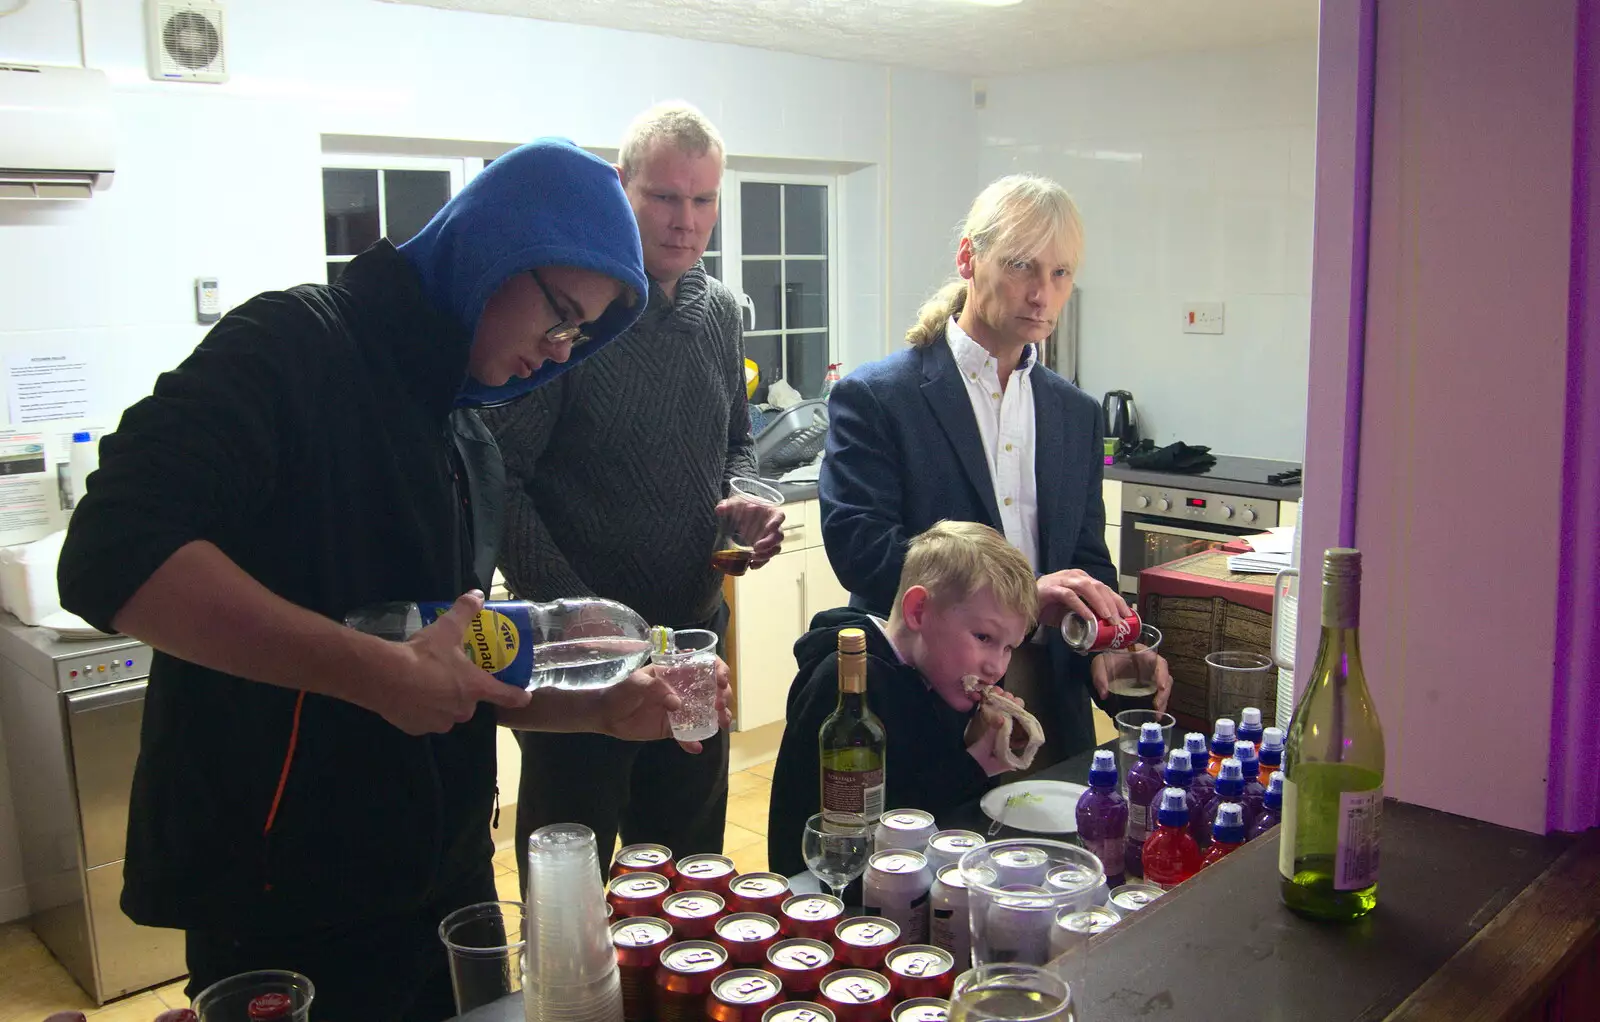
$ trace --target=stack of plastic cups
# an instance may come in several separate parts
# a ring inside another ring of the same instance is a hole
[[[528,895],[526,911],[528,934],[523,989],[526,1022],[621,1022],[623,1016],[620,976],[608,926],[595,835],[589,828],[574,824],[555,824],[534,831],[529,842]]]

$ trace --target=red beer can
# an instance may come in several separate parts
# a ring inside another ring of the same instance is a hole
[[[613,907],[616,918],[647,916],[659,917],[664,899],[671,889],[670,883],[663,875],[647,872],[623,874],[607,884],[606,901]]]
[[[677,875],[671,849],[659,844],[635,844],[621,848],[614,858],[610,868],[608,879],[614,879],[624,874],[640,872],[651,872],[660,874],[672,881]]]
[[[920,997],[903,1001],[892,1010],[892,1022],[947,1022],[951,1001],[942,998],[928,997]]]
[[[785,935],[793,937],[803,937],[831,942],[838,922],[844,911],[843,901],[831,894],[797,894],[785,900],[780,908],[780,925]]]
[[[749,912],[727,914],[714,923],[715,940],[727,950],[730,962],[739,967],[758,968],[765,964],[767,951],[780,939],[776,919],[766,914]]]
[[[857,969],[877,970],[881,968],[888,951],[900,941],[900,928],[893,920],[870,916],[857,916],[840,922],[835,929],[834,945],[837,959],[842,965]]]
[[[1070,611],[1064,618],[1061,627],[1063,637],[1069,647],[1083,654],[1128,648],[1139,640],[1142,623],[1136,611],[1125,619],[1102,619],[1087,617]]]
[[[638,917],[617,921],[609,928],[618,964],[623,1000],[623,1016],[626,1022],[642,1022],[654,1018],[654,982],[662,951],[673,941],[673,927],[662,918]]]
[[[661,953],[661,960],[656,974],[655,1009],[657,1022],[704,1022],[711,985],[716,976],[727,969],[727,952],[719,945],[710,941],[691,940],[672,944]]]
[[[708,853],[685,856],[676,863],[677,875],[674,886],[679,890],[711,890],[725,897],[729,895],[729,885],[736,872],[733,861],[725,856]]]
[[[836,1022],[834,1014],[831,1010],[816,1001],[787,1001],[768,1009],[761,1022]]]
[[[714,923],[725,911],[725,901],[721,895],[711,891],[691,891],[674,892],[663,899],[661,916],[673,925],[675,933],[682,939],[712,939],[714,935]]]
[[[884,971],[889,979],[892,992],[896,1001],[918,998],[950,998],[956,971],[953,955],[947,950],[931,945],[905,945],[891,950],[885,958]]]
[[[760,1022],[766,1011],[783,1000],[783,987],[778,977],[762,969],[735,969],[714,978],[705,1013],[711,1022]]]
[[[831,974],[822,980],[818,1001],[833,1011],[837,1022],[890,1022],[892,998],[889,981],[877,972],[864,969],[846,969]]]
[[[774,944],[767,953],[767,968],[782,979],[786,993],[795,996],[810,996],[816,993],[821,980],[833,967],[835,953],[831,945],[819,940],[804,938],[790,938]]]
[[[791,897],[788,882],[782,875],[769,872],[753,872],[736,876],[730,883],[729,909],[735,912],[758,912],[778,917],[784,903]]]

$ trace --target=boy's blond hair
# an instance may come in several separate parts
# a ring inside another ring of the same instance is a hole
[[[925,588],[934,602],[944,608],[964,601],[987,587],[1001,606],[1026,618],[1025,630],[1031,630],[1038,616],[1038,599],[1034,574],[1026,557],[992,528],[979,522],[940,521],[910,541],[890,617],[891,623],[899,623],[904,595],[913,585]]]

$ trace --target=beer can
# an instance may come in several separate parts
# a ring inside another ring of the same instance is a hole
[[[1038,886],[1016,884],[1001,887],[983,908],[984,923],[991,961],[1016,961],[1035,964],[1047,962],[1051,930],[1058,906],[1054,896]]]
[[[928,859],[930,869],[936,876],[944,866],[958,862],[964,853],[985,844],[984,838],[975,831],[952,829],[939,831],[930,837],[925,854]]]
[[[657,873],[672,880],[677,876],[671,849],[659,844],[635,844],[621,848],[614,858],[609,871],[608,880],[628,873],[643,872]]]
[[[712,939],[714,935],[714,923],[725,912],[725,898],[712,891],[690,891],[676,891],[666,896],[662,901],[661,917],[670,922],[679,939],[690,940]]]
[[[733,969],[716,977],[713,981],[706,1007],[706,1015],[710,1022],[760,1022],[768,1009],[783,1001],[783,987],[778,977],[763,969]]]
[[[762,1022],[836,1022],[833,1012],[822,1004],[812,1001],[793,1000],[785,1002],[768,1009],[762,1018]]]
[[[996,874],[994,885],[1003,887],[1013,885],[1043,886],[1050,868],[1050,858],[1042,848],[1018,846],[1004,849],[990,856],[990,863]]]
[[[858,916],[844,920],[837,925],[833,941],[839,962],[852,968],[874,970],[880,968],[889,949],[900,942],[901,934],[900,927],[891,919],[866,916]]]
[[[890,981],[892,995],[896,1001],[925,997],[950,998],[956,973],[955,960],[949,951],[932,945],[903,945],[890,951],[885,960],[884,970]]]
[[[672,944],[663,951],[656,975],[655,1005],[657,1022],[704,1022],[709,994],[713,979],[727,968],[727,952],[719,945],[711,941],[691,940]]]
[[[730,883],[729,910],[736,912],[759,912],[776,917],[780,915],[782,906],[791,895],[787,879],[777,873],[767,872],[753,872],[736,876]]]
[[[1080,866],[1068,864],[1052,868],[1046,877],[1045,890],[1069,894],[1074,898],[1070,903],[1075,908],[1087,908],[1093,905],[1104,905],[1109,899],[1109,892],[1103,871],[1098,875]]]
[[[930,893],[930,943],[951,953],[955,961],[964,969],[970,966],[972,959],[967,887],[960,865],[956,863],[945,866],[938,872]]]
[[[1105,906],[1093,906],[1086,909],[1077,910],[1069,908],[1064,909],[1059,913],[1051,930],[1050,953],[1052,958],[1084,945],[1092,935],[1100,933],[1116,924],[1121,919],[1115,911]]]
[[[835,952],[831,945],[823,941],[807,938],[790,938],[774,944],[767,953],[767,968],[781,979],[786,993],[796,996],[811,996],[817,991],[820,981],[833,967]]]
[[[891,1017],[892,1022],[947,1022],[951,1002],[947,998],[919,997],[902,1001],[892,1010]]]
[[[778,922],[772,916],[761,913],[748,912],[727,914],[714,923],[715,940],[727,950],[730,962],[739,967],[759,967],[765,963],[767,950],[779,940]]]
[[[888,979],[876,972],[865,969],[845,969],[831,974],[823,979],[819,992],[819,1002],[832,1010],[838,1022],[890,1022],[892,998]]]
[[[1141,633],[1142,623],[1137,611],[1128,617],[1120,619],[1108,619],[1087,617],[1075,612],[1068,612],[1062,621],[1061,632],[1068,646],[1077,652],[1084,654],[1128,648],[1138,641]]]
[[[863,910],[870,915],[880,915],[897,923],[902,939],[909,943],[926,943],[928,936],[928,902],[932,879],[925,856],[919,852],[899,849],[874,853],[869,859],[863,885]]]
[[[671,883],[662,875],[648,872],[625,873],[607,884],[606,900],[613,908],[617,918],[644,916],[660,917],[664,897],[671,891]]]
[[[1164,894],[1164,890],[1157,885],[1141,882],[1129,882],[1111,891],[1109,902],[1112,908],[1123,915],[1138,911]]]
[[[916,809],[897,809],[885,812],[880,816],[874,837],[874,850],[878,852],[894,849],[902,849],[924,852],[929,840],[938,831],[932,813]]]
[[[679,890],[711,890],[725,897],[729,894],[729,885],[736,872],[733,861],[726,856],[709,853],[684,856],[676,864],[677,875],[674,886]]]
[[[623,999],[623,1015],[626,1022],[643,1022],[654,1018],[654,981],[663,950],[672,943],[674,934],[671,925],[662,918],[639,917],[617,921],[609,928],[617,959]]]
[[[803,894],[790,897],[781,905],[779,917],[781,932],[790,937],[804,937],[826,941],[832,940],[838,922],[844,911],[843,901],[830,894]]]

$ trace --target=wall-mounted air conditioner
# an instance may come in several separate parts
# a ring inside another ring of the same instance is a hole
[[[109,83],[103,72],[83,68],[0,64],[0,199],[83,199],[111,184],[114,167],[114,142]]]

